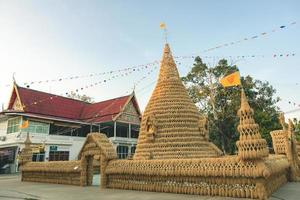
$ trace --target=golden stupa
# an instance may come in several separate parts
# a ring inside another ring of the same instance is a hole
[[[240,123],[237,129],[239,129],[238,130],[240,134],[240,139],[236,143],[238,150],[238,157],[245,160],[250,159],[259,159],[265,157],[267,157],[269,154],[266,140],[261,138],[261,135],[259,131],[259,126],[255,121],[253,117],[254,113],[253,109],[250,107],[244,91],[242,88],[241,95],[241,106],[238,112],[238,116],[240,117]]]
[[[20,157],[19,164],[22,165],[22,163],[28,162],[32,161],[32,149],[30,145],[31,145],[31,141],[30,138],[29,133],[27,133],[26,140],[24,142],[25,146],[22,151]]]
[[[169,46],[170,45],[166,44],[163,51],[163,55],[161,63],[158,81],[150,99],[143,114],[137,148],[134,157],[135,160],[144,159],[162,159],[185,158],[219,157],[222,153],[214,144],[208,141],[208,132],[206,128],[206,122],[205,117],[201,116],[197,108],[189,96],[181,80]]]

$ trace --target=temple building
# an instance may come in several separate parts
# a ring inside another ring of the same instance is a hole
[[[140,117],[141,114],[134,92],[128,96],[124,96],[95,103],[89,103],[69,98],[27,88],[24,88],[14,84],[12,92],[7,109],[0,113],[0,173],[13,173],[18,171],[18,155],[25,145],[24,143],[27,132],[31,136],[33,156],[31,161],[48,161],[71,160],[76,160],[79,152],[87,134],[91,132],[98,132],[105,133],[115,148],[120,159],[126,158],[134,153],[139,131]],[[29,127],[24,130],[19,127],[27,120],[29,121]]]

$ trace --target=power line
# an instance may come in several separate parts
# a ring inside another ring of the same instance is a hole
[[[216,46],[212,48],[207,49],[202,51],[204,53],[221,48],[226,47],[228,47],[234,45],[239,44],[246,41],[250,41],[270,34],[271,33],[277,32],[277,31],[286,29],[287,28],[296,24],[296,21],[293,22],[288,24],[289,25],[284,25],[278,26],[275,28],[271,30],[266,32],[262,32],[258,34],[248,37],[246,37],[242,39],[230,42],[221,44]]]
[[[89,88],[94,87],[101,84],[107,83],[107,82],[117,78],[119,77],[123,77],[128,76],[134,72],[137,72],[137,70],[132,70],[127,72],[127,71],[120,74],[114,75],[109,78],[96,82],[95,82],[92,84],[86,85],[82,87],[78,88],[68,92],[66,92],[67,95],[73,91],[79,92],[77,91],[82,91]],[[37,100],[30,103],[27,103],[24,107],[33,105],[37,105],[38,104],[49,100],[53,100],[55,98],[62,97],[59,95],[52,95],[43,99]],[[151,72],[155,70],[153,68],[153,70]]]
[[[289,114],[293,113],[298,112],[300,111],[300,108],[296,108],[298,109],[295,109],[284,112],[285,114]]]

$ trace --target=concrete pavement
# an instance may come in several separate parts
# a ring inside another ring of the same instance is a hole
[[[235,198],[216,197],[192,195],[187,195],[167,193],[161,193],[137,191],[109,189],[102,190],[97,186],[84,187],[64,185],[27,182],[21,182],[20,177],[16,175],[10,176],[0,176],[0,199],[3,200],[58,200],[91,200],[95,199],[116,200],[122,199],[123,200],[137,200],[141,199],[146,200],[179,200],[186,199],[191,200],[195,199],[200,200],[232,200]],[[270,200],[300,200],[300,183],[287,183],[271,196]]]

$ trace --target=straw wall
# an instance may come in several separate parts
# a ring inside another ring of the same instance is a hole
[[[229,157],[196,159],[185,159],[179,160],[175,159],[167,160],[117,160],[109,162],[106,171],[108,178],[107,187],[111,188],[141,190],[147,191],[164,192],[191,194],[210,195],[266,199],[270,194],[287,181],[287,170],[289,166],[287,159],[283,156],[272,156],[260,162],[246,162],[240,161],[233,156]]]
[[[81,171],[80,161],[54,161],[52,162],[34,162],[28,163],[23,167],[22,172],[22,181],[42,182],[47,183],[63,184],[74,185],[80,185]]]
[[[31,140],[27,139],[27,149],[24,150],[21,158],[26,161],[21,162],[22,181],[42,182],[47,183],[65,184],[85,186],[92,185],[94,171],[101,171],[101,187],[106,188],[107,177],[105,174],[106,167],[109,160],[116,159],[117,155],[115,150],[112,144],[104,134],[98,133],[89,133],[78,157],[81,160],[75,161],[62,161],[40,162],[30,162],[32,156],[32,152],[28,150],[30,150],[30,141]],[[98,170],[94,168],[98,166]]]
[[[288,138],[287,131],[281,130],[275,130],[277,131],[273,131],[270,133],[272,138],[274,151],[277,154],[286,154],[288,146]]]

